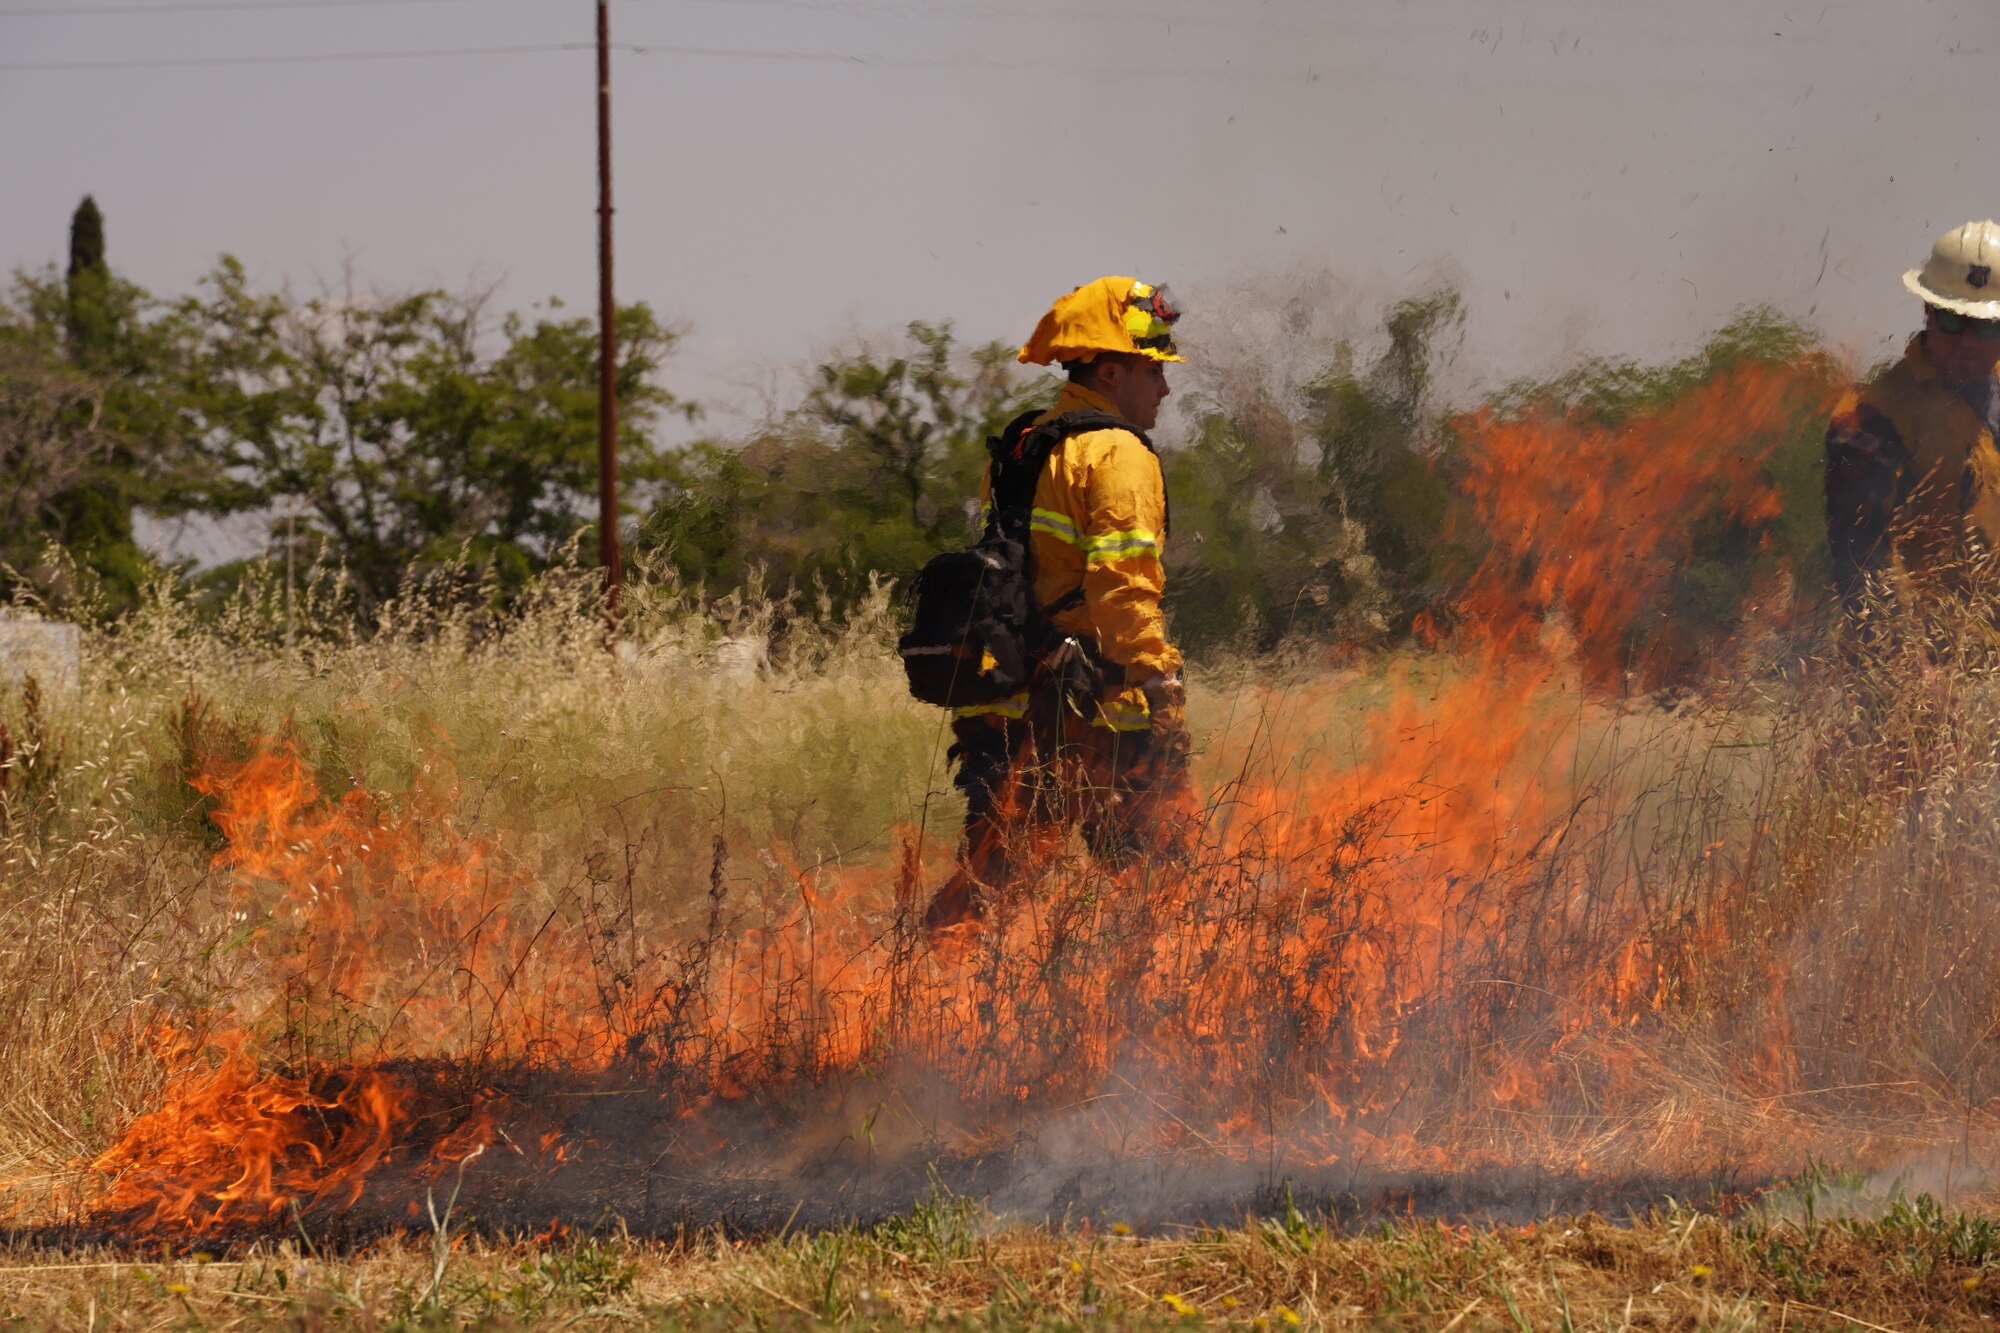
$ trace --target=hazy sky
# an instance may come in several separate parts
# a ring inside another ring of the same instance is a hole
[[[1215,0],[617,0],[614,60],[620,290],[690,327],[675,385],[718,402],[845,334],[948,316],[970,337],[1023,337],[1052,296],[1107,271],[1171,282],[1191,308],[1182,329],[1200,346],[1204,301],[1278,274],[1326,274],[1370,302],[1442,272],[1461,281],[1471,304],[1467,363],[1489,379],[1546,368],[1575,349],[1645,353],[1684,346],[1739,305],[1764,301],[1811,318],[1865,355],[1880,355],[1916,317],[1897,280],[1945,226],[2000,212],[1989,147],[2000,8],[1993,0]],[[352,253],[364,278],[388,287],[498,277],[512,306],[556,295],[587,311],[594,297],[592,5],[585,0],[0,0],[0,264],[33,266],[61,258],[70,208],[88,190],[103,204],[114,266],[158,291],[182,291],[225,249],[265,282],[309,282]],[[85,69],[22,66],[559,45],[580,49],[409,59]]]

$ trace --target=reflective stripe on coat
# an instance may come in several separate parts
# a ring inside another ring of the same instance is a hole
[[[1084,598],[1053,616],[1056,630],[1094,640],[1101,658],[1123,670],[1125,686],[1103,696],[1096,724],[1116,730],[1145,730],[1150,725],[1148,707],[1137,683],[1181,668],[1181,655],[1167,640],[1161,601],[1165,581],[1161,558],[1166,526],[1166,494],[1159,458],[1136,436],[1127,430],[1107,429],[1077,434],[1053,451],[1035,489],[1029,528],[1035,599],[1039,606],[1053,605],[1081,586]],[[1107,398],[1070,382],[1063,387],[1055,407],[1035,424],[1075,411],[1115,412]],[[961,712],[1019,717],[1012,699],[1001,705]],[[985,507],[989,480],[982,484],[982,513]]]

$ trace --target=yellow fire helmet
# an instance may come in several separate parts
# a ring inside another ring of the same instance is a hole
[[[1138,354],[1163,362],[1183,361],[1172,339],[1172,326],[1181,314],[1166,286],[1146,284],[1129,277],[1109,276],[1084,285],[1058,300],[1042,318],[1029,341],[1019,352],[1019,362],[1042,365],[1091,360],[1103,353]]]
[[[1940,236],[1925,266],[1905,273],[1903,285],[1929,305],[1982,321],[2000,319],[2000,282],[1995,282],[1995,267],[2000,265],[2000,224],[1991,220],[1967,223]]]

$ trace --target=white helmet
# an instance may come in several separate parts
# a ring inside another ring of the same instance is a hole
[[[2000,280],[1996,280],[1995,268],[2000,268],[2000,224],[1991,220],[1967,223],[1942,235],[1934,245],[1930,259],[1922,268],[1909,271],[1903,278],[1905,287],[1928,304],[1977,320],[2000,320]]]

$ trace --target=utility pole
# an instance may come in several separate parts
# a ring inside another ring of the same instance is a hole
[[[292,659],[294,652],[294,592],[295,570],[295,526],[298,503],[297,498],[293,497],[287,507],[286,547],[285,618],[285,652],[288,662]]]
[[[599,388],[600,562],[603,569],[605,605],[611,647],[616,645],[621,574],[618,526],[615,381],[617,364],[617,346],[613,278],[613,217],[611,175],[610,53],[608,0],[596,0],[599,212],[599,296],[601,335]]]

